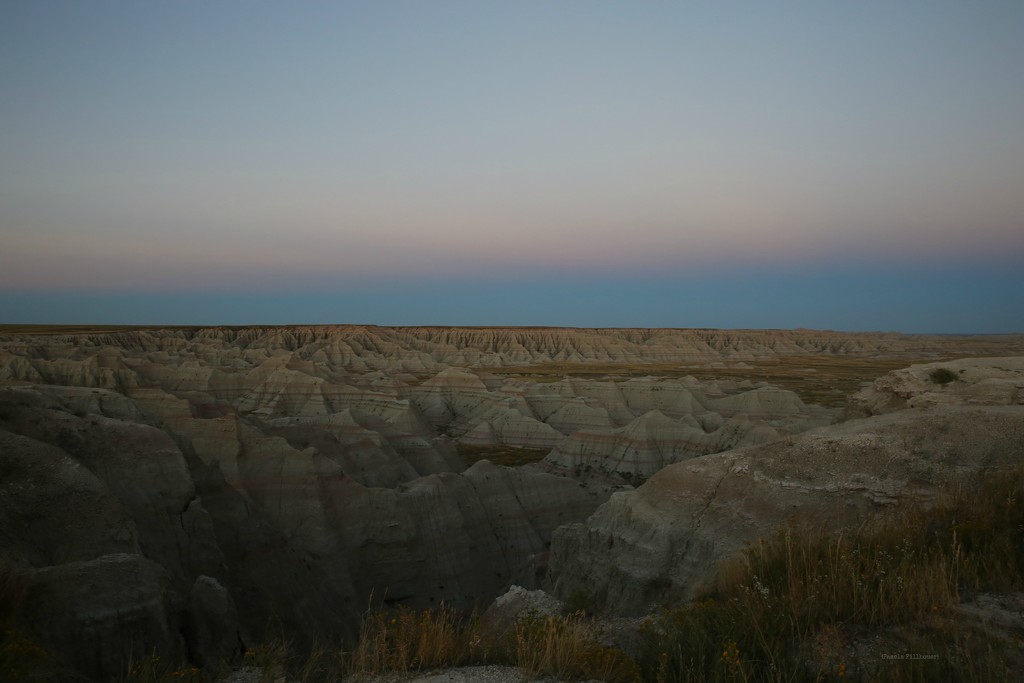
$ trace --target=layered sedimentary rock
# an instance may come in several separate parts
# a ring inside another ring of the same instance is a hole
[[[314,366],[363,373],[376,370],[430,374],[449,366],[470,367],[504,367],[552,363],[701,363],[728,360],[739,361],[783,355],[828,354],[877,356],[1004,353],[1024,348],[1024,338],[1017,336],[987,337],[922,336],[891,333],[846,333],[806,330],[591,329],[576,328],[393,328],[366,326],[319,326],[311,327],[257,328],[131,329],[115,333],[61,334],[27,337],[0,332],[0,344],[16,355],[28,352],[32,369],[50,383],[114,387],[122,385],[138,370],[138,363],[124,364],[120,359],[122,350],[160,367],[163,358],[194,359],[200,366],[223,371],[254,366],[283,350]],[[91,359],[87,367],[63,366],[56,358]],[[31,370],[23,369],[15,377],[38,382],[40,377],[29,377]]]
[[[1000,391],[982,392],[966,387],[964,393],[974,403],[929,400],[926,405],[825,427],[765,444],[692,459],[662,469],[635,491],[616,493],[584,523],[566,525],[555,532],[550,565],[554,592],[563,597],[582,592],[615,613],[639,614],[663,599],[681,600],[699,594],[711,581],[720,562],[737,555],[745,545],[794,520],[806,520],[829,529],[840,529],[892,511],[909,502],[926,502],[951,485],[968,487],[981,475],[1002,467],[1019,467],[1024,460],[1024,405],[1005,405],[1009,390],[1002,384]],[[998,359],[964,364],[985,381],[993,372],[981,368],[987,363],[1009,374],[1020,360]],[[868,397],[886,396],[895,379],[880,379]],[[931,371],[927,368],[910,373],[915,376]]]
[[[709,398],[696,380],[685,383],[644,378],[619,383],[577,382],[566,381],[537,387],[529,397],[530,403],[551,407],[560,399],[566,402],[562,406],[587,406],[597,394],[605,404],[583,413],[594,417],[555,446],[544,462],[551,470],[579,475],[611,476],[634,483],[641,482],[665,466],[690,458],[744,446],[759,444],[832,422],[834,412],[815,406],[807,406],[792,392],[769,387],[753,388],[717,398]],[[628,423],[618,428],[611,427],[611,414]],[[561,408],[549,414],[548,423],[559,417]],[[598,390],[596,384],[606,385]]]
[[[886,413],[906,408],[948,405],[1024,405],[1024,357],[1003,357],[999,358],[973,358],[935,363],[915,365],[892,372],[847,399],[847,414],[851,416],[863,416]]]
[[[372,415],[359,422],[349,410],[329,416],[254,421],[219,403],[196,403],[156,389],[134,389],[135,399],[103,389],[21,385],[0,390],[0,534],[3,560],[27,582],[31,599],[26,621],[41,644],[60,653],[70,666],[102,681],[122,674],[127,661],[158,651],[168,658],[226,656],[261,639],[269,622],[285,629],[299,646],[315,634],[353,635],[358,616],[371,598],[425,606],[442,602],[468,608],[487,602],[514,582],[533,586],[543,576],[551,533],[559,524],[587,517],[607,495],[542,471],[504,468],[482,461],[465,472],[453,451],[435,448],[423,437],[389,434],[391,424]],[[207,609],[198,595],[215,596],[220,607]],[[396,441],[420,438],[421,450]],[[219,642],[210,643],[202,634],[221,633]]]
[[[343,481],[332,482],[325,502],[333,521],[332,526],[350,557],[361,593],[375,591],[386,600],[424,606],[445,602],[460,608],[487,603],[511,583],[535,587],[544,575],[551,532],[561,524],[587,516],[605,497],[568,479],[538,472],[501,467],[484,460],[475,464],[461,475],[443,474],[422,478],[397,489],[368,489]]]
[[[686,459],[748,445],[762,443],[778,438],[779,433],[763,422],[753,422],[744,417],[726,419],[716,430],[708,432],[693,418],[673,420],[655,409],[637,418],[625,427],[610,431],[579,431],[561,443],[545,458],[544,463],[554,471],[567,471],[577,476],[592,475],[612,475],[633,483],[641,482],[666,466]]]
[[[684,466],[711,479],[737,453],[771,453],[793,435],[834,420],[836,412],[803,403],[793,393],[746,381],[605,377],[532,380],[497,369],[540,364],[670,364],[763,358],[781,354],[938,354],[960,342],[1001,352],[1024,345],[1024,338],[968,339],[757,331],[383,328],[345,327],[133,330],[103,334],[0,336],[0,558],[28,583],[27,625],[41,644],[58,652],[69,666],[102,681],[122,675],[126,660],[158,652],[210,666],[261,639],[269,622],[286,631],[298,646],[315,635],[350,636],[371,595],[377,603],[483,605],[514,583],[533,588],[546,576],[551,538],[559,538],[558,585],[570,593],[582,571],[570,568],[566,552],[591,561],[609,599],[631,606],[647,598],[618,586],[617,550],[604,565],[598,557],[601,543],[630,548],[639,563],[671,534],[654,523],[636,538],[601,535],[591,547],[573,535],[621,482],[650,481],[632,496],[615,496],[591,521],[633,528],[612,511],[658,521],[638,501],[655,511],[673,501],[704,500],[703,483],[671,479]],[[964,403],[998,395],[1002,403],[1020,402],[1017,380],[958,365],[959,383],[931,391]],[[542,464],[510,470],[483,460],[466,468],[465,446],[550,450]],[[767,449],[701,456],[775,439]],[[765,483],[775,475],[761,463]],[[794,471],[816,461],[791,462]]]
[[[409,391],[410,400],[430,423],[469,445],[510,445],[532,448],[549,448],[562,439],[563,434],[539,420],[522,396],[514,392],[490,391],[482,380],[473,372],[451,367]]]

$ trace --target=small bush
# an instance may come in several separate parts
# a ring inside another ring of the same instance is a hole
[[[574,592],[565,599],[562,606],[562,616],[568,616],[578,614],[593,615],[599,612],[596,601],[592,595],[583,590],[579,590]]]
[[[939,368],[932,371],[929,375],[929,379],[934,383],[942,385],[952,382],[958,379],[958,375],[953,371],[948,368]]]
[[[17,629],[5,625],[0,633],[0,681],[12,681],[33,679],[48,680],[56,673],[56,663],[53,654],[41,647],[31,638]]]

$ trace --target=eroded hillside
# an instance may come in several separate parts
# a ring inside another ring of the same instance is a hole
[[[156,650],[201,664],[232,657],[276,622],[300,642],[324,633],[353,637],[359,614],[370,604],[483,606],[514,584],[596,592],[630,612],[658,597],[644,586],[685,594],[694,577],[687,562],[706,563],[750,535],[729,535],[730,498],[762,490],[772,504],[744,514],[774,520],[788,504],[769,493],[791,480],[810,490],[834,489],[870,507],[869,494],[896,499],[912,479],[892,477],[881,489],[840,464],[821,482],[805,472],[821,466],[818,451],[862,437],[848,423],[831,438],[803,434],[841,419],[834,402],[816,400],[842,373],[827,373],[828,358],[843,367],[848,387],[876,376],[886,364],[963,355],[1023,353],[1024,337],[966,338],[794,331],[381,328],[333,327],[0,331],[0,530],[3,559],[27,583],[30,599],[25,618],[40,642],[62,655],[66,665],[101,679],[120,674],[127,658]],[[700,541],[686,562],[670,562],[677,533],[697,543],[696,531],[644,530],[636,524],[666,505],[688,506],[692,498],[719,520],[697,525],[720,540]],[[997,386],[964,370],[971,401],[996,395],[1016,403],[1014,378]],[[757,370],[787,368],[786,379],[819,378],[810,393],[767,384]],[[1002,424],[1019,413],[938,420],[944,424]],[[894,399],[864,394],[855,405],[870,413]],[[487,459],[512,453],[532,463],[510,468]],[[646,566],[642,575],[621,569],[621,556]],[[930,387],[943,396],[960,388]],[[1011,439],[1007,459],[1020,450]]]

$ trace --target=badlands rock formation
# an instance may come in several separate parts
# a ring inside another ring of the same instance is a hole
[[[132,329],[87,333],[22,336],[0,330],[0,341],[8,352],[57,360],[73,349],[75,357],[98,356],[79,379],[95,373],[108,383],[121,380],[118,349],[130,351],[135,357],[145,353],[152,362],[188,359],[195,375],[208,377],[216,367],[222,371],[255,364],[276,350],[295,354],[304,361],[334,368],[341,373],[367,373],[378,369],[387,372],[434,373],[446,366],[495,368],[548,363],[708,363],[726,360],[740,361],[784,355],[821,354],[905,356],[1006,354],[1011,349],[1021,350],[1024,339],[1020,336],[984,337],[927,336],[890,333],[844,333],[803,330],[588,329],[578,328],[389,328],[369,326],[319,326],[313,327]],[[48,364],[48,383],[82,384],[59,379],[74,379],[75,365]]]
[[[189,639],[188,623],[207,623],[206,630],[236,634],[219,654],[224,657],[260,640],[270,619],[297,639],[319,633],[353,636],[357,618],[371,597],[421,606],[443,601],[465,607],[486,603],[512,583],[535,585],[544,567],[550,535],[559,524],[585,518],[603,498],[573,481],[537,471],[502,468],[484,461],[459,474],[449,470],[423,476],[395,451],[357,444],[354,451],[379,455],[397,484],[390,488],[366,486],[344,472],[351,463],[315,446],[300,448],[236,415],[206,418],[173,415],[174,400],[155,400],[151,389],[140,403],[105,390],[90,389],[87,403],[79,390],[38,385],[0,389],[0,524],[4,561],[17,567],[31,587],[29,621],[50,648],[69,654],[72,666],[104,680],[120,674],[130,653],[137,658],[155,649],[173,656],[201,650],[206,643]],[[195,613],[205,603],[189,596],[224,589],[225,623],[210,624],[210,614]],[[370,462],[351,469],[381,480]],[[312,424],[313,439],[327,439]],[[140,415],[138,422],[120,418],[128,414]]]
[[[558,591],[585,586],[630,609],[647,601],[645,577],[668,575],[684,593],[694,564],[715,558],[732,540],[717,541],[676,564],[659,544],[670,537],[650,511],[706,499],[705,480],[717,482],[734,467],[749,467],[752,488],[791,479],[814,490],[816,480],[783,444],[819,442],[797,435],[835,420],[838,412],[806,404],[791,392],[748,382],[703,383],[691,378],[552,377],[573,364],[672,364],[753,360],[787,353],[930,357],[963,344],[990,354],[1024,349],[1023,338],[946,338],[761,331],[380,328],[344,327],[128,330],[104,333],[0,335],[0,560],[29,587],[22,619],[33,637],[72,669],[101,681],[122,675],[127,661],[159,650],[166,658],[204,665],[231,658],[264,638],[268,627],[284,630],[299,648],[314,636],[351,637],[367,604],[484,606],[513,584],[534,588],[545,580],[553,537]],[[465,447],[548,451],[543,463],[518,468],[464,460]],[[648,573],[622,570],[615,548],[629,548]],[[541,364],[552,368],[540,382],[507,369]],[[650,479],[634,494],[616,494],[585,526],[578,526],[617,490]],[[835,487],[854,486],[870,469],[867,462]],[[898,499],[896,472],[877,490]],[[698,527],[725,533],[730,524],[704,521]],[[921,464],[919,473],[930,482],[941,474]],[[712,454],[758,443],[756,449]],[[1003,429],[996,412],[985,420]],[[594,566],[593,577],[573,556]],[[606,533],[605,525],[634,531]]]
[[[884,414],[850,421],[764,444],[701,457],[663,468],[635,491],[616,493],[585,522],[563,526],[554,535],[550,567],[555,594],[562,598],[581,592],[616,614],[642,614],[659,601],[690,599],[708,587],[720,562],[737,556],[744,546],[790,521],[805,520],[832,530],[852,526],[879,514],[887,514],[910,501],[927,502],[952,485],[968,487],[984,472],[1024,464],[1024,358],[975,359],[915,367],[889,374],[850,400],[861,411],[866,406]],[[949,367],[958,374],[961,385],[938,386],[927,377],[938,367]],[[913,407],[895,411],[893,397]]]
[[[1024,405],[1024,357],[1004,357],[1000,358],[974,358],[917,365],[890,373],[849,398],[847,404],[847,414],[851,416],[864,416],[887,413],[906,408],[927,408],[956,405]]]
[[[634,483],[642,481],[667,465],[694,457],[774,440],[780,437],[830,423],[834,415],[826,409],[805,405],[793,392],[764,387],[712,399],[692,377],[685,383],[647,379],[605,384],[599,391],[591,384],[566,382],[568,387],[544,385],[534,391],[556,390],[571,396],[578,390],[584,398],[581,403],[565,405],[576,407],[578,415],[585,408],[588,393],[599,395],[602,404],[611,408],[617,422],[629,421],[621,428],[609,428],[612,419],[605,407],[590,407],[598,416],[596,424],[580,424],[575,432],[555,446],[544,462],[550,470],[582,475],[615,476]]]

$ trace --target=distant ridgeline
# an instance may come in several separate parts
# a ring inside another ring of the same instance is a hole
[[[0,326],[0,339],[9,349],[32,338],[32,344],[44,347],[62,346],[111,347],[147,351],[221,348],[280,350],[299,352],[305,359],[361,369],[396,369],[396,363],[409,372],[432,371],[445,364],[472,367],[498,367],[558,363],[600,364],[687,363],[748,360],[800,354],[837,354],[851,356],[924,357],[930,355],[1010,355],[1024,352],[1024,335],[965,336],[911,335],[896,333],[854,333],[806,330],[751,330],[604,328],[387,327],[348,325],[337,326],[117,328],[118,327]]]

